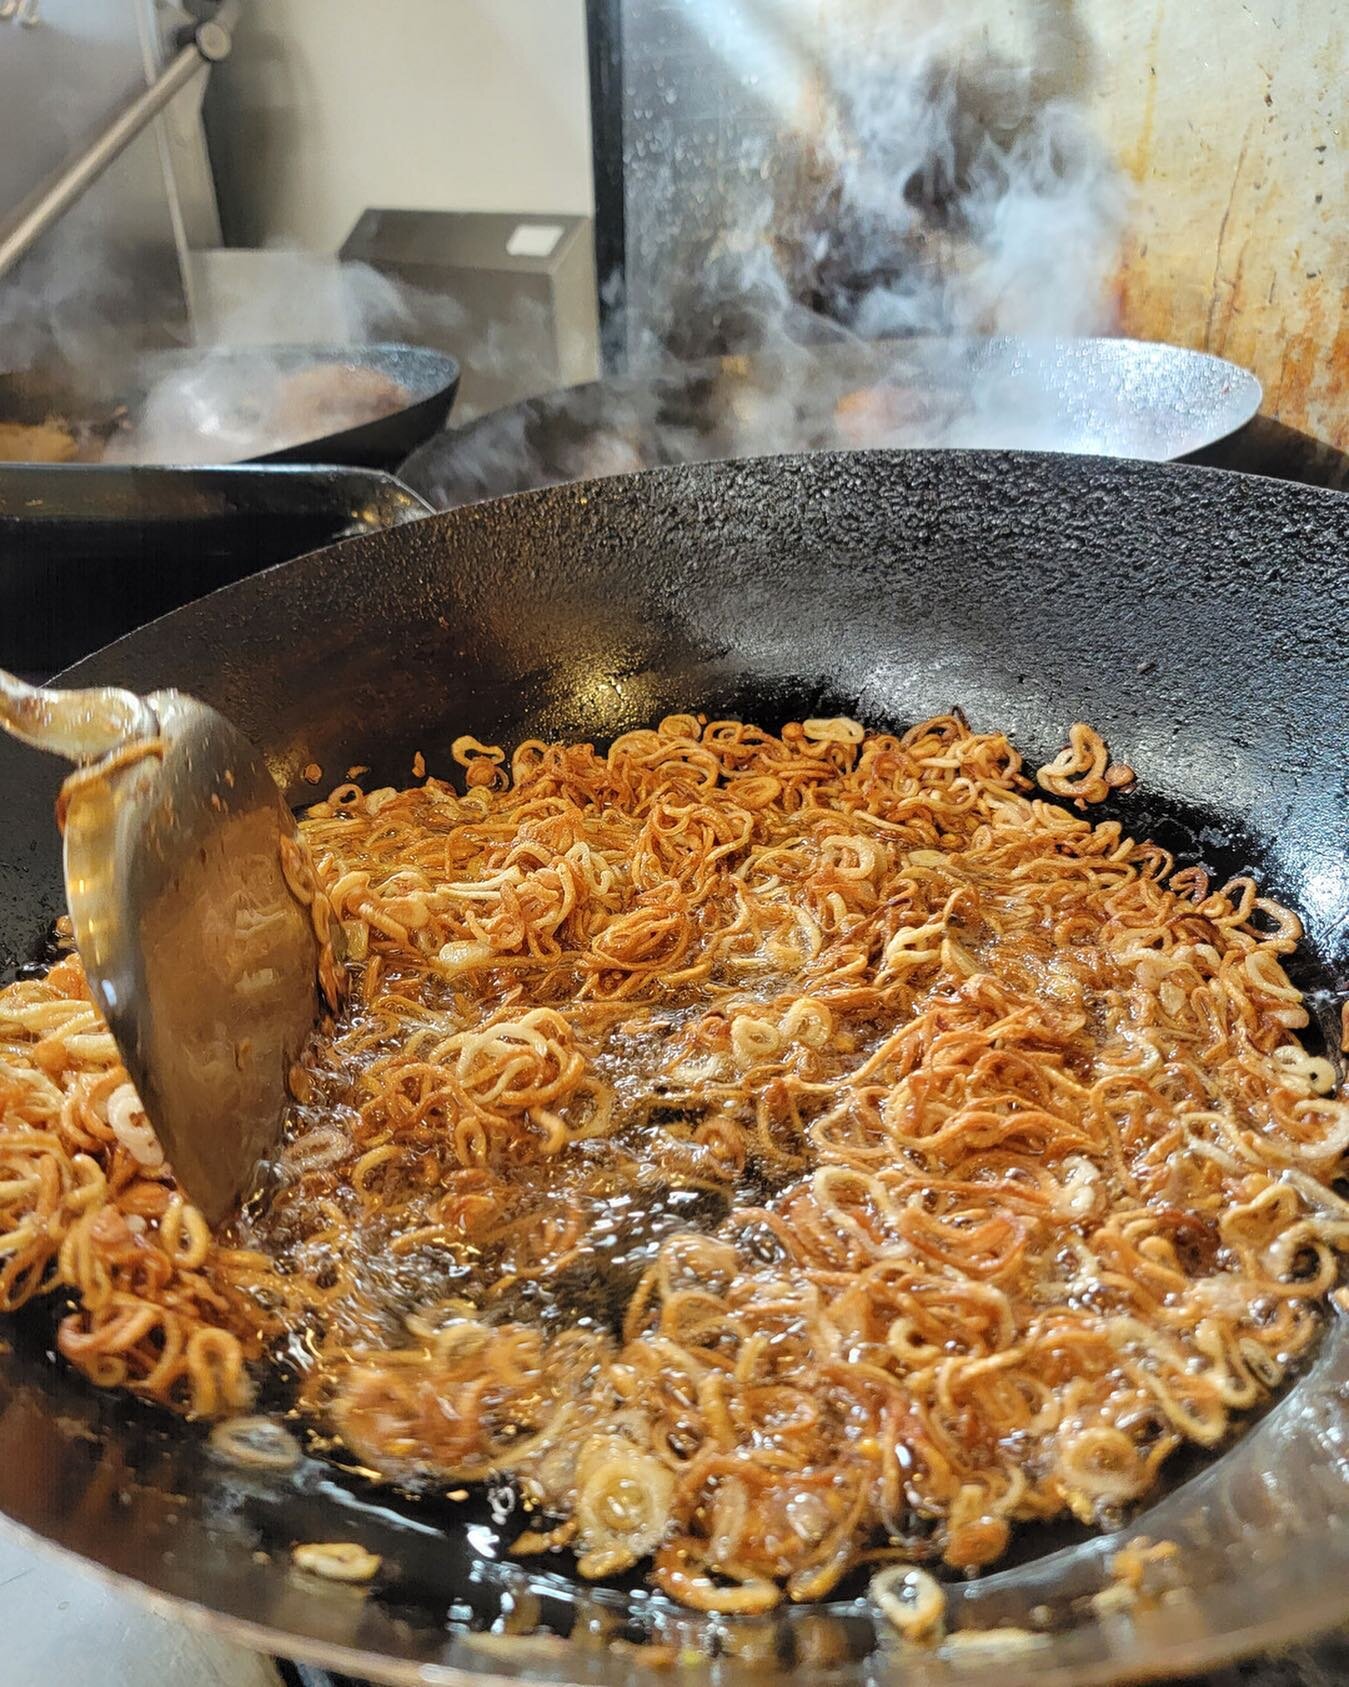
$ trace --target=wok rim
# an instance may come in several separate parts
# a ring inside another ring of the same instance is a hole
[[[156,347],[127,356],[98,358],[95,390],[134,392],[138,404],[161,378],[217,364],[246,372],[254,362],[265,367],[270,359],[282,374],[294,374],[335,363],[388,375],[404,388],[407,400],[396,409],[336,429],[330,428],[241,457],[225,457],[207,462],[140,461],[45,464],[33,459],[0,463],[0,468],[70,467],[179,468],[330,466],[371,467],[386,473],[413,449],[401,436],[412,422],[422,444],[443,426],[452,409],[463,373],[459,359],[439,347],[403,341],[381,340],[362,343],[258,341],[195,346]],[[33,378],[37,391],[48,381],[55,384],[54,402],[73,409],[83,405],[95,410],[108,405],[81,386],[79,366],[50,360],[26,370],[0,370],[0,402],[14,384]],[[391,430],[400,437],[391,448],[382,439]],[[408,365],[408,380],[397,372],[403,362]],[[367,461],[364,454],[372,450],[378,461]]]
[[[839,447],[813,452],[762,452],[735,459],[701,458],[697,462],[729,461],[750,462],[766,457],[805,455],[824,456],[867,450],[973,452],[1201,467],[1188,459],[1231,439],[1260,414],[1265,395],[1263,382],[1250,369],[1217,353],[1128,335],[1025,335],[1001,334],[946,337],[936,335],[884,336],[870,341],[851,336],[804,346],[789,341],[788,348],[809,355],[828,355],[833,352],[873,354],[934,345],[959,346],[971,355],[1019,346],[1057,349],[1080,361],[1109,347],[1123,347],[1153,361],[1169,356],[1183,364],[1227,371],[1243,396],[1233,404],[1233,420],[1208,426],[1182,451],[1159,457],[1134,457],[1116,453],[1070,452],[1012,447],[945,445],[891,445]],[[603,376],[501,405],[461,422],[451,421],[444,430],[450,440],[472,436],[514,414],[545,425],[570,402],[611,388],[626,393],[702,377],[716,381],[727,379],[741,363],[751,367],[782,350],[770,345],[743,353],[708,357],[613,377]],[[653,463],[631,473],[687,465]],[[518,493],[487,494],[482,501]]]
[[[518,1687],[523,1677],[436,1661],[418,1662],[293,1632],[219,1610],[210,1603],[167,1592],[85,1556],[0,1511],[0,1528],[48,1562],[68,1565],[130,1600],[139,1608],[231,1642],[263,1656],[310,1664],[353,1678],[352,1687],[366,1681],[379,1687]],[[1124,1673],[1121,1661],[1107,1659],[1083,1669],[1049,1662],[1034,1672],[1034,1679],[1051,1687],[1122,1687],[1123,1683],[1148,1680],[1163,1681],[1212,1670],[1260,1653],[1313,1642],[1349,1621],[1349,1591],[1317,1598],[1310,1623],[1302,1616],[1283,1616],[1175,1642],[1164,1659],[1144,1658],[1142,1668]],[[961,1683],[998,1683],[1014,1687],[1022,1680],[1014,1656],[976,1668],[957,1664]],[[905,1655],[898,1652],[868,1673],[867,1679],[900,1687],[907,1677]],[[576,1687],[574,1677],[562,1671],[545,1673],[541,1664],[525,1679],[555,1687]],[[557,1655],[562,1658],[571,1641],[558,1640]],[[455,1632],[447,1626],[447,1644],[453,1643]],[[357,1587],[351,1597],[365,1597]]]

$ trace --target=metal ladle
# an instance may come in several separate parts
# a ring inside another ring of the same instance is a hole
[[[0,669],[0,726],[27,743],[82,764],[64,786],[57,814],[63,823],[65,883],[74,936],[92,990],[179,1184],[212,1225],[222,1221],[252,1184],[259,1161],[275,1147],[288,1097],[288,1075],[319,1015],[320,942],[327,929],[291,814],[259,753],[225,716],[174,690],[141,697],[117,689],[62,691],[29,686]]]

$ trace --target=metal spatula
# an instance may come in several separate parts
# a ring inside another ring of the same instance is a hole
[[[121,690],[55,691],[29,686],[0,670],[0,726],[32,745],[82,764],[62,791],[65,883],[76,942],[94,994],[180,1186],[213,1225],[223,1219],[252,1184],[259,1161],[276,1143],[287,1099],[287,1076],[318,1016],[320,944],[326,926],[290,814],[260,754],[228,720],[202,703],[171,690],[142,698]]]

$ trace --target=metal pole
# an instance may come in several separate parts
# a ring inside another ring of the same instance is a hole
[[[601,376],[621,373],[626,369],[629,351],[625,292],[626,272],[626,227],[623,132],[624,108],[623,0],[586,0],[594,196],[594,244],[601,345]]]
[[[199,25],[189,43],[182,48],[155,80],[136,96],[90,141],[83,151],[57,169],[0,222],[0,277],[4,276],[97,179],[180,90],[211,65],[228,56],[232,43],[226,16],[231,23],[238,7],[228,3],[215,18]]]

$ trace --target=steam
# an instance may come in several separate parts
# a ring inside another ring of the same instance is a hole
[[[40,371],[25,388],[24,408],[38,421],[37,398],[46,390],[50,413],[71,425],[82,440],[101,440],[94,454],[109,462],[199,464],[241,461],[302,443],[399,407],[397,386],[365,369],[338,367],[304,380],[294,346],[339,348],[410,338],[445,344],[462,322],[456,302],[408,286],[367,265],[289,249],[211,252],[198,259],[193,281],[196,335],[189,344],[187,321],[179,321],[179,350],[163,347],[162,330],[173,327],[172,301],[182,294],[169,255],[159,254],[148,272],[146,254],[120,251],[111,230],[86,218],[58,224],[15,279],[0,283],[0,346],[8,372]],[[236,362],[229,353],[243,347],[250,355]],[[152,304],[145,297],[147,282],[155,287]]]
[[[136,324],[146,324],[152,311],[171,321],[176,268],[169,253],[140,254],[131,250],[94,200],[77,205],[24,260],[15,272],[0,278],[0,365],[7,371],[24,371],[43,364],[92,367],[129,355],[137,340]]]
[[[526,486],[660,463],[849,445],[1014,444],[1090,449],[1099,442],[1099,407],[1073,417],[1063,408],[1064,376],[1076,337],[1107,332],[1115,322],[1109,287],[1127,207],[1125,190],[1084,115],[1091,60],[1068,19],[1031,42],[1024,66],[938,27],[915,31],[909,16],[922,0],[878,0],[832,9],[811,0],[721,0],[669,10],[694,43],[677,87],[636,58],[630,70],[650,83],[631,98],[656,145],[638,139],[624,165],[628,184],[628,293],[606,277],[607,349],[621,352],[628,376],[482,419],[431,442],[404,470],[409,482],[443,506]],[[462,325],[454,301],[410,288],[369,267],[298,252],[249,253],[246,283],[228,250],[205,258],[194,289],[206,330],[197,347],[409,339],[455,345]],[[16,285],[0,283],[0,343],[12,368],[52,351],[87,370],[126,358],[126,317],[138,278],[110,253],[108,230],[60,227]],[[275,409],[259,391],[230,391],[226,366],[206,356],[197,370],[167,377],[141,408],[140,428],[112,451],[131,460],[201,461],[248,456],[292,442],[267,433]],[[529,391],[547,324],[506,316],[456,345],[463,363]],[[690,164],[693,96],[717,113],[718,145]],[[737,373],[706,361],[743,352],[754,362]]]
[[[212,346],[305,343],[348,346],[401,337],[432,301],[368,265],[283,247],[261,250],[211,252],[198,262],[194,278],[195,304],[201,343]],[[457,327],[460,314],[452,299],[435,300],[438,327]]]
[[[1114,312],[1104,283],[1115,261],[1126,206],[1119,175],[1090,128],[1081,103],[1090,63],[1083,43],[1053,36],[1032,42],[1033,65],[1016,65],[942,27],[914,33],[904,0],[826,9],[808,0],[728,1],[734,23],[718,29],[705,7],[699,34],[690,31],[683,76],[708,80],[697,110],[717,114],[718,139],[701,141],[696,170],[680,160],[680,119],[666,130],[638,111],[661,145],[637,143],[627,163],[630,238],[628,342],[635,364],[661,349],[684,357],[835,338],[840,328],[870,339],[886,333],[1090,335],[1110,328]],[[675,110],[695,90],[671,88]],[[632,96],[651,100],[660,76]]]
[[[1087,450],[1099,448],[1112,377],[1108,359],[1076,344],[1115,326],[1110,285],[1128,204],[1121,179],[1086,121],[1080,91],[1058,63],[1086,63],[1077,42],[1066,52],[1037,41],[1035,70],[971,50],[945,30],[907,31],[892,0],[864,30],[802,0],[759,6],[728,0],[682,73],[715,79],[720,142],[694,172],[682,160],[678,103],[689,91],[655,85],[642,86],[656,149],[641,142],[627,161],[629,284],[609,322],[610,344],[627,354],[628,375],[597,390],[555,396],[434,440],[405,467],[405,479],[442,507],[505,491],[646,465],[860,445],[992,444]],[[1075,408],[1065,405],[1065,390],[1085,373],[1088,386]],[[746,355],[744,368],[706,361]]]
[[[452,299],[430,299],[367,265],[288,249],[263,251],[211,253],[211,267],[197,276],[198,322],[202,331],[191,363],[171,366],[137,403],[134,426],[108,440],[104,460],[111,462],[197,464],[243,461],[336,432],[399,406],[395,388],[370,371],[312,368],[307,381],[288,346],[307,343],[327,347],[354,347],[404,337],[416,321],[438,336],[458,325],[460,314]],[[228,354],[237,347],[249,349],[247,361],[236,361]]]

